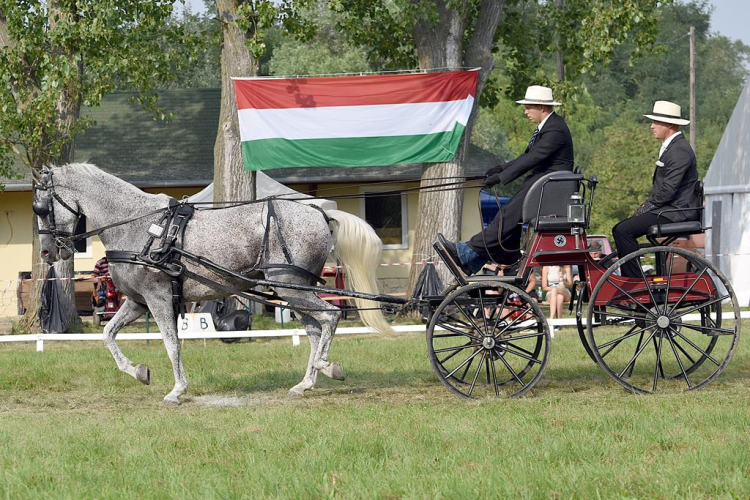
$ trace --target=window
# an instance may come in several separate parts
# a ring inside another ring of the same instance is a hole
[[[85,239],[74,241],[74,246],[76,251],[75,256],[77,258],[91,258],[91,238],[87,238]],[[84,233],[87,231],[87,221],[86,216],[82,215],[79,220],[74,232],[76,235]]]
[[[374,229],[383,242],[383,249],[408,249],[408,226],[406,196],[402,194],[381,194],[382,191],[393,191],[401,188],[389,186],[380,190],[376,188],[362,188],[361,192],[365,195],[361,200],[360,209],[361,215]]]

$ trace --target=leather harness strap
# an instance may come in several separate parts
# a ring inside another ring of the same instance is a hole
[[[195,206],[189,203],[171,199],[158,222],[149,229],[149,238],[140,253],[129,251],[109,250],[104,252],[109,262],[147,266],[161,271],[171,277],[173,310],[176,317],[184,315],[186,311],[184,301],[183,286],[185,278],[194,279],[204,285],[266,304],[275,305],[267,301],[277,299],[276,295],[255,291],[244,290],[220,284],[215,281],[187,270],[181,259],[187,257],[202,267],[207,267],[229,278],[249,279],[214,264],[207,259],[183,251],[184,234],[187,224],[195,213]],[[266,219],[266,226],[259,259],[268,260],[270,251],[268,243],[272,219],[276,226],[276,234],[287,263],[278,263],[256,264],[249,272],[257,270],[285,269],[308,278],[318,284],[324,284],[325,280],[313,273],[292,263],[291,253],[282,235],[278,217],[272,200],[268,200],[268,207]],[[156,249],[151,248],[158,239],[160,246]],[[330,218],[321,211],[329,223]]]

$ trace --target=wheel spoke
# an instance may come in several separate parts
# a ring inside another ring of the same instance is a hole
[[[678,308],[679,305],[682,301],[698,282],[700,279],[706,272],[709,267],[705,266],[704,267],[695,279],[691,284],[684,292],[678,301],[675,302],[675,304],[669,312],[669,315]]]
[[[670,344],[672,350],[679,366],[682,374],[686,382],[689,389],[692,388],[692,384],[684,367],[670,334],[666,334],[668,340]]]
[[[495,337],[495,339],[500,340],[515,340],[513,341],[520,340],[530,338],[538,337],[547,335],[544,333],[546,332],[536,332],[538,333],[528,334],[524,335],[501,338]]]
[[[509,353],[528,360],[534,363],[540,363],[542,362],[533,357],[529,356],[527,356],[519,352],[513,350],[506,347],[505,351]]]
[[[677,335],[708,359],[713,362],[716,366],[720,366],[720,363],[717,361],[708,353],[699,347],[689,339],[680,332],[670,327],[670,329]]]
[[[702,302],[701,304],[694,306],[689,309],[681,311],[675,314],[673,310],[669,317],[676,318],[682,317],[695,311],[704,308],[708,307],[718,302],[722,302],[727,299],[732,297],[728,294],[721,297],[711,300],[707,302]],[[721,313],[721,310],[718,311]]]
[[[503,292],[502,303],[499,305],[500,309],[500,313],[497,317],[493,325],[492,332],[496,331],[500,322],[505,321],[508,317],[512,315],[514,311],[508,312],[504,317],[502,313],[506,307],[507,300],[510,294],[509,290],[505,289]]]
[[[651,287],[645,274],[641,266],[639,265],[638,267],[640,271],[641,276],[643,280],[647,291],[648,291],[651,300],[651,304],[652,302],[656,308],[657,306],[656,300],[651,290]]]
[[[489,334],[487,319],[485,312],[484,300],[483,299],[482,295],[483,290],[481,289],[482,288],[478,289],[479,294],[480,308],[485,330],[484,330],[483,334]]]
[[[664,373],[663,368],[661,364],[661,350],[663,338],[663,334],[659,336],[658,344],[656,344],[656,340],[654,337],[654,341],[656,350],[656,360],[654,369],[653,384],[653,392],[656,392],[657,388],[657,383],[660,372],[664,379]]]
[[[461,305],[454,301],[456,305],[456,306],[465,318],[467,319],[474,329],[477,332],[481,335],[482,334],[482,330],[477,326],[470,314],[469,314],[465,311]],[[482,315],[484,315],[484,311],[482,309]]]
[[[671,283],[671,278],[673,269],[674,257],[675,254],[671,252],[668,252],[669,265],[668,269],[666,285],[666,292],[663,310],[665,314],[668,310],[669,299],[669,295]]]
[[[735,333],[735,329],[723,328],[715,327],[715,328],[703,326],[687,323],[681,323],[681,327],[687,328],[705,333],[706,335],[710,335],[705,331],[712,332],[721,332],[717,335],[732,335]]]
[[[533,357],[534,353],[530,351],[515,344],[509,340],[504,340],[503,342],[512,347],[528,355]]]
[[[440,322],[436,325],[455,334],[468,337],[474,340],[479,340],[479,336],[475,336],[468,332],[463,331],[456,328],[451,325]],[[433,334],[433,337],[437,337],[441,334]],[[443,334],[446,336],[455,336],[453,335]]]
[[[656,354],[660,354],[661,350],[660,345],[661,347],[661,336],[658,344],[655,336],[652,341]],[[659,357],[657,365],[659,369],[659,373],[661,374],[662,378],[666,378],[665,375],[661,361],[660,357]]]
[[[446,378],[450,378],[457,371],[461,368],[478,354],[483,351],[477,350],[466,359],[463,361],[455,368],[449,373],[446,376]]]
[[[463,327],[468,328],[472,328],[472,325],[463,320],[462,319],[450,314],[442,314],[438,321],[442,321],[444,322],[449,321]]]
[[[504,359],[504,356],[500,355],[499,358],[503,363],[508,370],[520,385],[525,388],[527,386],[526,385],[517,374],[510,365],[507,360]]]
[[[595,314],[629,320],[636,320],[653,321],[653,320],[643,316],[631,316],[626,314],[618,313],[598,312]],[[632,310],[628,310],[628,312],[633,312]],[[650,310],[649,313],[650,315]]]
[[[673,338],[672,341],[675,346],[687,357],[691,364],[695,364],[696,362],[688,352],[683,348],[679,342],[677,342],[677,339]]]
[[[634,355],[622,371],[618,376],[621,380],[624,374],[632,364],[634,364],[637,358],[645,348],[654,336],[654,332],[651,332],[650,336],[642,346],[638,349]]]
[[[475,358],[474,358],[466,365],[463,371],[463,372],[459,378],[462,382],[464,382],[469,371],[472,365]]]
[[[498,332],[498,334],[494,336],[496,338],[504,333],[511,327],[514,325],[530,311],[532,310],[532,306],[530,306],[525,310],[521,313],[521,314],[505,327],[502,331]]]
[[[480,343],[476,344],[468,343],[461,346],[449,347],[438,349],[434,349],[434,353],[439,353],[455,351],[459,351],[468,348],[476,347],[480,347],[483,345]],[[446,360],[448,359],[447,357]]]
[[[601,349],[613,344],[618,344],[624,340],[652,328],[653,327],[644,327],[634,331],[637,325],[635,325],[621,337],[604,343],[600,345],[595,346],[597,349]]]
[[[632,301],[639,306],[650,315],[652,315],[651,311],[645,306],[642,304],[636,299],[628,292],[623,289],[613,281],[608,280],[609,284],[610,283],[616,288],[623,294],[629,298]]]
[[[468,393],[470,397],[476,384],[477,379],[480,372],[486,355],[486,351],[482,351],[482,357],[475,373],[471,384]],[[481,351],[476,351],[477,354]]]
[[[635,350],[635,352],[637,352],[642,344],[643,338],[645,332],[641,332]],[[633,371],[635,367],[635,362],[633,362],[628,371],[627,376],[631,378]]]
[[[464,332],[460,333],[438,334],[433,334],[433,338],[442,338],[461,337],[466,337],[468,336],[473,339],[475,338]],[[440,327],[445,329],[445,326],[440,324],[436,325]]]
[[[492,354],[491,352],[487,355],[486,360],[491,370],[492,377],[492,381],[494,388],[495,396],[498,397],[500,396],[499,387],[494,363],[492,360]]]

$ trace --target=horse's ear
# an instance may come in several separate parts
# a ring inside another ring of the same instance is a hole
[[[39,173],[36,169],[32,168],[31,171],[32,176],[34,180],[37,184],[41,184],[43,182],[43,178],[41,173]]]

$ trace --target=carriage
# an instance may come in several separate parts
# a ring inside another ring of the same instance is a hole
[[[105,329],[104,339],[120,369],[148,385],[151,373],[145,365],[133,365],[114,342],[118,329],[150,309],[160,328],[174,369],[175,386],[164,401],[177,404],[187,386],[175,324],[182,302],[235,294],[261,303],[278,297],[253,289],[258,286],[272,287],[299,315],[310,339],[311,357],[303,380],[289,391],[297,397],[314,387],[318,372],[336,379],[344,379],[342,367],[327,358],[340,311],[317,296],[318,292],[397,306],[415,306],[426,313],[426,335],[429,357],[436,376],[455,394],[469,398],[523,396],[541,379],[550,358],[550,330],[540,306],[524,289],[534,266],[577,265],[582,270],[575,318],[580,339],[588,356],[619,384],[634,393],[701,388],[712,381],[726,368],[736,348],[740,331],[740,311],[730,283],[715,265],[695,253],[669,246],[676,238],[705,231],[700,221],[658,224],[649,229],[649,245],[608,265],[591,257],[600,247],[588,244],[586,236],[597,180],[578,173],[554,172],[537,180],[525,198],[522,222],[527,226],[525,251],[517,276],[464,276],[439,243],[433,247],[455,279],[440,295],[411,300],[375,293],[374,266],[380,257],[375,233],[362,220],[344,212],[315,210],[291,200],[268,199],[234,204],[227,208],[198,210],[192,204],[146,193],[90,165],[72,165],[46,171],[37,181],[33,211],[39,216],[41,257],[51,263],[77,239],[99,234],[107,250],[112,277],[129,299]],[[321,287],[316,272],[321,269],[333,243],[355,280],[351,291]],[[96,229],[75,237],[70,233],[82,214],[91,214],[89,221]],[[642,276],[637,279],[620,276],[621,265],[637,258]],[[382,318],[369,308],[361,312],[366,325],[383,326]],[[95,195],[106,185],[117,195],[104,200]],[[123,220],[122,212],[136,214]]]
[[[598,245],[589,245],[586,238],[597,180],[578,173],[553,172],[535,181],[524,202],[522,221],[527,226],[526,249],[517,276],[464,276],[439,244],[434,247],[456,279],[440,296],[426,298],[432,311],[427,330],[427,343],[432,366],[439,379],[453,392],[462,397],[519,396],[530,390],[542,377],[550,356],[550,327],[536,301],[524,290],[534,266],[575,265],[581,270],[575,317],[579,337],[587,355],[611,377],[629,391],[642,394],[663,390],[699,389],[712,381],[726,368],[736,348],[740,331],[740,311],[730,283],[715,265],[695,253],[668,245],[678,238],[706,231],[701,221],[671,222],[665,218],[647,231],[648,242],[638,250],[612,263],[612,254],[599,262],[591,257],[600,250]],[[641,278],[621,277],[621,266],[634,259],[639,263]]]

